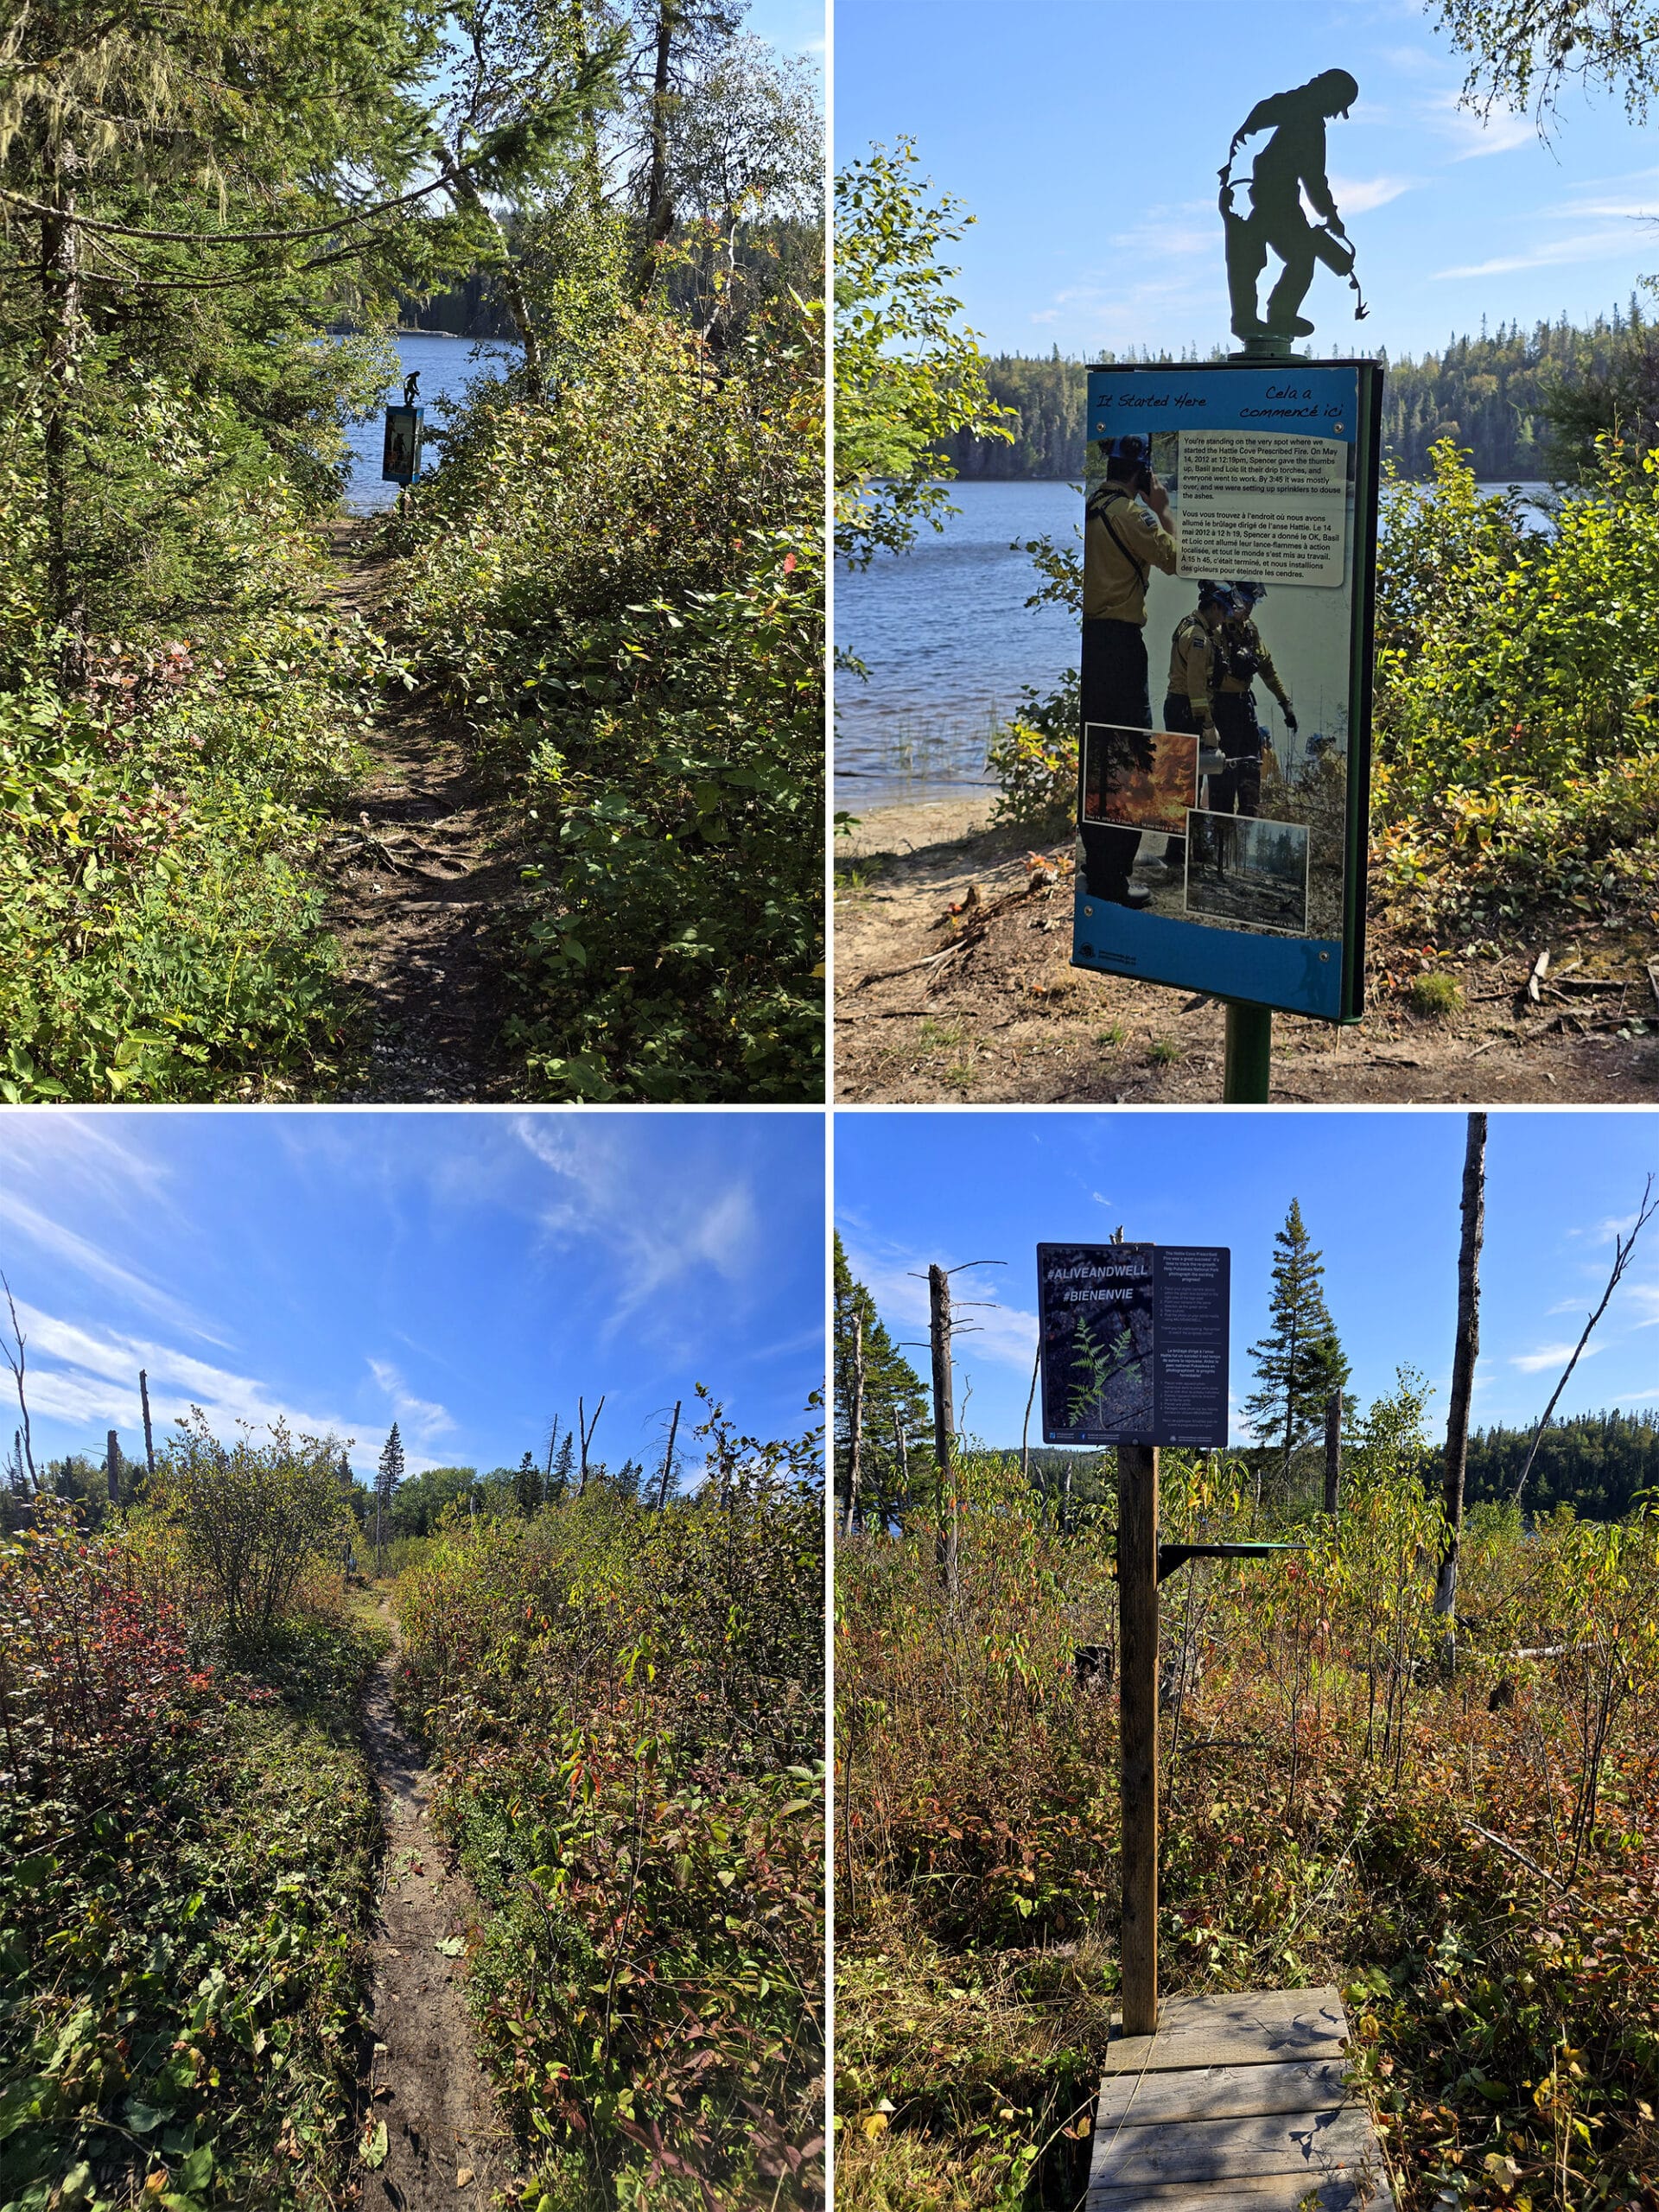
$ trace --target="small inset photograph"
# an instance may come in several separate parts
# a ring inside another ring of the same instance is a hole
[[[1179,832],[1198,801],[1198,742],[1197,736],[1172,732],[1091,723],[1086,726],[1083,808],[1084,818],[1140,829]]]
[[[1305,824],[1194,810],[1188,817],[1185,906],[1191,918],[1301,935],[1307,931],[1308,831]]]

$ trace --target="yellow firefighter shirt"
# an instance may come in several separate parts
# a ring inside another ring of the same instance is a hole
[[[1208,728],[1213,721],[1211,696],[1215,644],[1214,636],[1199,613],[1185,616],[1173,632],[1167,691],[1175,696],[1186,696],[1200,728]]]
[[[1176,542],[1126,487],[1109,486],[1103,495],[1091,500],[1087,512],[1084,537],[1084,620],[1116,620],[1145,626],[1147,580],[1153,565],[1173,575],[1179,558]]]

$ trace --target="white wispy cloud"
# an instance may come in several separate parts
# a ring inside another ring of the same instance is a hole
[[[1335,202],[1344,217],[1365,213],[1388,204],[1417,187],[1420,181],[1416,178],[1385,175],[1366,180],[1332,176],[1329,179]]]
[[[1484,117],[1462,105],[1458,90],[1446,90],[1418,104],[1419,122],[1446,143],[1454,162],[1505,152],[1537,141],[1537,128],[1530,117],[1500,108]]]
[[[376,1383],[390,1401],[391,1410],[403,1434],[424,1441],[455,1429],[455,1421],[442,1404],[421,1399],[410,1391],[400,1370],[394,1363],[369,1357],[366,1363]]]
[[[523,1145],[556,1179],[556,1195],[540,1207],[542,1224],[555,1240],[595,1237],[610,1248],[610,1327],[614,1328],[671,1283],[706,1268],[732,1283],[746,1279],[761,1256],[761,1221],[748,1177],[731,1170],[689,1172],[683,1161],[657,1161],[637,1142],[625,1119],[599,1124],[567,1116],[523,1116],[512,1124]]]
[[[1436,280],[1465,279],[1547,266],[1570,264],[1615,257],[1630,251],[1633,238],[1628,227],[1586,232],[1541,244],[1519,253],[1497,257],[1478,264],[1456,265],[1432,272]]]
[[[985,1359],[1029,1371],[1039,1337],[1037,1317],[1007,1303],[999,1279],[1006,1271],[988,1267],[981,1274],[970,1268],[951,1280],[952,1310],[960,1325],[954,1340],[958,1362]],[[891,1249],[884,1255],[848,1249],[851,1271],[870,1291],[890,1332],[910,1345],[925,1344],[931,1323],[925,1261]]]
[[[41,1254],[119,1293],[137,1306],[207,1342],[225,1345],[230,1341],[150,1278],[111,1257],[109,1253],[28,1203],[11,1190],[0,1190],[0,1218]],[[16,1279],[19,1271],[14,1268],[7,1271]]]
[[[337,1412],[286,1404],[261,1380],[205,1363],[162,1342],[107,1329],[85,1327],[19,1301],[19,1316],[29,1341],[29,1395],[32,1412],[68,1421],[136,1431],[140,1419],[138,1372],[147,1370],[154,1422],[159,1438],[192,1405],[200,1406],[217,1431],[226,1434],[243,1420],[263,1430],[280,1420],[296,1433],[345,1438],[354,1426]]]
[[[1527,1373],[1564,1365],[1572,1356],[1574,1348],[1572,1343],[1543,1345],[1529,1352],[1511,1356],[1510,1364]],[[1580,1359],[1591,1357],[1606,1348],[1603,1343],[1592,1343],[1585,1348]]]

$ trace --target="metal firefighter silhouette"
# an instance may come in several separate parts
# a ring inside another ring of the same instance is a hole
[[[1234,137],[1221,176],[1219,206],[1224,222],[1233,333],[1242,340],[1287,340],[1310,335],[1314,325],[1300,312],[1319,261],[1348,280],[1357,296],[1356,321],[1368,313],[1355,271],[1355,251],[1344,229],[1326,174],[1325,126],[1329,119],[1345,116],[1359,92],[1356,79],[1346,71],[1330,69],[1305,85],[1258,101]],[[1240,188],[1231,174],[1244,141],[1263,131],[1272,133],[1255,156],[1249,186],[1249,213],[1241,213],[1235,201]],[[1271,250],[1284,265],[1262,311],[1259,305],[1258,287]],[[1303,194],[1323,221],[1310,224],[1302,204]]]

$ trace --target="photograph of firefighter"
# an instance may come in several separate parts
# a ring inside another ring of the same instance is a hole
[[[1166,491],[1152,468],[1149,439],[1127,435],[1102,441],[1096,451],[1104,475],[1090,493],[1085,510],[1081,681],[1082,722],[1149,730],[1152,727],[1146,632],[1147,588],[1154,569],[1173,577],[1179,556]],[[1141,837],[1136,830],[1080,818],[1081,865],[1090,893],[1114,903],[1139,909],[1149,904],[1150,892],[1131,880]],[[1080,794],[1079,817],[1087,816]]]
[[[1224,593],[1213,647],[1217,678],[1213,699],[1213,718],[1217,744],[1226,766],[1208,774],[1203,804],[1208,811],[1250,817],[1259,814],[1263,760],[1268,734],[1260,721],[1254,686],[1258,677],[1279,704],[1287,731],[1294,736],[1300,728],[1291,701],[1254,619],[1254,609],[1268,595],[1265,585],[1247,582],[1218,588]]]

